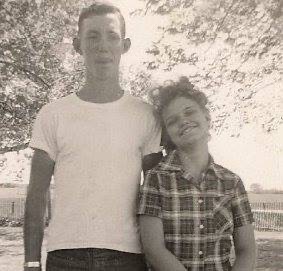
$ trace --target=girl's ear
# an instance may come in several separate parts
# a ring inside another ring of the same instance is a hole
[[[80,41],[78,37],[74,37],[76,38],[73,38],[73,46],[76,52],[80,54],[82,54],[80,46]]]
[[[130,38],[125,38],[123,42],[124,43],[123,54],[129,51],[129,50],[131,46],[131,42]]]

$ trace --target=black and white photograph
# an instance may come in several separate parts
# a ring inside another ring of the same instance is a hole
[[[0,271],[283,271],[283,0],[17,0],[0,0]]]

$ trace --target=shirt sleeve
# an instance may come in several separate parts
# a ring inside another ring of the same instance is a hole
[[[151,111],[149,117],[146,121],[146,135],[143,146],[142,147],[142,155],[145,156],[152,153],[157,153],[161,151],[161,145],[160,147],[161,139],[161,127],[159,119],[153,111]]]
[[[46,152],[53,161],[57,160],[56,159],[57,153],[56,132],[56,128],[55,117],[53,113],[48,110],[48,108],[44,107],[39,111],[39,112],[36,118],[33,128],[31,140],[29,146],[34,149],[40,149]]]
[[[153,216],[161,218],[162,217],[161,210],[161,198],[159,186],[158,177],[156,173],[149,170],[146,175],[145,179],[142,185],[140,186],[140,190],[138,199],[138,203],[137,214],[140,215],[146,215]]]
[[[235,227],[239,227],[243,226],[247,224],[250,224],[254,222],[253,216],[248,198],[248,196],[242,181],[240,178],[235,188],[235,191],[234,196],[232,200],[232,209],[234,224]]]

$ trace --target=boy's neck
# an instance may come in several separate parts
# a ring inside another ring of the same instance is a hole
[[[88,78],[85,83],[84,85],[78,93],[79,98],[80,98],[85,101],[96,103],[104,103],[113,102],[119,99],[123,96],[124,92],[121,87],[119,83],[119,80],[91,80]]]

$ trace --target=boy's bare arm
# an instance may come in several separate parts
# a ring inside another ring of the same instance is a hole
[[[52,174],[53,176],[54,161],[49,157],[47,153],[41,150],[36,149],[33,155],[31,167],[30,181],[27,193],[26,204],[25,208],[24,229],[24,240],[25,258],[25,262],[32,262],[41,260],[41,249],[44,231],[44,215],[46,208],[46,202],[47,192],[50,185]],[[39,268],[25,268],[25,270],[32,270],[36,271],[41,269]]]
[[[232,271],[253,271],[255,267],[256,249],[254,233],[254,229],[252,224],[248,224],[241,227],[235,228],[234,234],[233,236],[234,240],[235,248],[236,259],[232,269]]]

